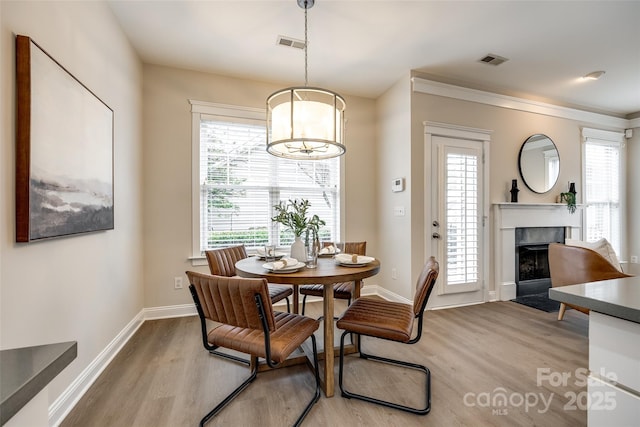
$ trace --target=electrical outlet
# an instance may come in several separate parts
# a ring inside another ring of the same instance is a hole
[[[630,262],[634,264],[637,264],[638,262],[638,256],[634,255],[633,254],[630,258]]]
[[[183,281],[182,277],[175,277],[174,280],[174,289],[182,289],[183,287]]]
[[[397,272],[396,268],[392,268],[391,272],[391,276],[393,280],[397,279]]]

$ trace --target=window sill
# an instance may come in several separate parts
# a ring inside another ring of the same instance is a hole
[[[206,257],[198,255],[199,256],[193,256],[188,258],[191,263],[192,266],[207,266],[208,264]]]

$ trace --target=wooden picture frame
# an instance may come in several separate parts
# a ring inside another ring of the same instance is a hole
[[[110,229],[114,229],[113,166],[113,110],[27,36],[17,35],[16,41],[16,242],[25,242]]]

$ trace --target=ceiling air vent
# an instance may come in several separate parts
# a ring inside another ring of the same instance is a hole
[[[509,59],[493,54],[487,54],[487,55],[480,59],[479,62],[490,64],[496,66],[501,64],[508,60]]]
[[[282,36],[278,36],[277,43],[277,45],[285,46],[300,49],[304,49],[305,45],[305,41],[296,39],[290,37]]]

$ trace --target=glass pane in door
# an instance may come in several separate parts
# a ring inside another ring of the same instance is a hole
[[[479,184],[479,156],[476,152],[466,153],[458,148],[453,150],[446,150],[445,165],[445,186],[444,191],[445,204],[444,208],[446,231],[445,241],[446,247],[446,288],[457,285],[477,284],[479,277],[479,202],[478,198]],[[445,288],[445,292],[454,290]]]

